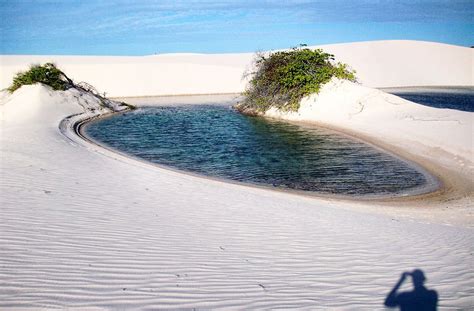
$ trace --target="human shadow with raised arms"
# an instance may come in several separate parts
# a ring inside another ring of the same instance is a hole
[[[416,269],[412,272],[403,272],[400,279],[385,299],[384,305],[391,308],[400,307],[400,311],[428,311],[437,310],[438,299],[438,295],[436,291],[427,289],[424,285],[426,279],[422,270]],[[400,287],[408,276],[412,277],[414,289],[410,291],[398,293]]]

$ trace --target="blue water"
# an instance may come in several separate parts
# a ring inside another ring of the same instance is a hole
[[[385,91],[417,103],[431,107],[453,109],[464,111],[474,112],[474,87],[408,87],[404,88],[398,88],[382,89]]]
[[[356,195],[390,195],[419,187],[427,184],[425,176],[403,161],[362,142],[323,128],[277,121],[256,117],[243,116],[228,105],[217,105],[184,105],[143,108],[90,123],[85,128],[86,135],[99,142],[113,148],[151,162],[202,175],[277,188],[329,194]]]

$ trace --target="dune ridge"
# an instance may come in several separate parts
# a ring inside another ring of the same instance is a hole
[[[86,81],[109,96],[118,97],[196,94],[241,93],[245,88],[246,80],[242,78],[245,71],[251,68],[254,53],[216,54],[187,54],[183,53],[146,56],[42,56],[0,55],[0,62],[2,69],[0,76],[0,89],[7,87],[16,72],[27,69],[31,63],[54,62],[77,82]],[[311,48],[321,48],[335,55],[337,60],[348,64],[356,70],[359,81],[366,86],[375,87],[422,86],[436,85],[455,86],[474,86],[474,49],[463,47],[430,42],[399,40],[348,43],[317,46]]]

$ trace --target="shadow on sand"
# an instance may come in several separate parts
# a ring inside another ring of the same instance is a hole
[[[417,269],[412,272],[403,272],[400,279],[385,299],[384,305],[391,308],[399,307],[403,311],[412,311],[437,310],[438,296],[437,291],[428,289],[423,285],[426,279],[422,270]],[[398,290],[408,276],[411,276],[414,288],[412,291],[409,291],[398,293]]]

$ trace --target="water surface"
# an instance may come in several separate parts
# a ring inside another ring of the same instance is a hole
[[[405,87],[403,88],[388,88],[383,90],[411,101],[424,105],[437,108],[441,108],[454,109],[464,111],[474,112],[474,87]]]
[[[86,134],[95,140],[125,153],[159,164],[194,173],[241,182],[279,188],[330,194],[353,195],[387,195],[415,189],[426,184],[427,180],[424,174],[405,162],[362,142],[323,128],[241,115],[228,105],[214,105],[179,105],[142,108],[88,124],[85,129]]]

